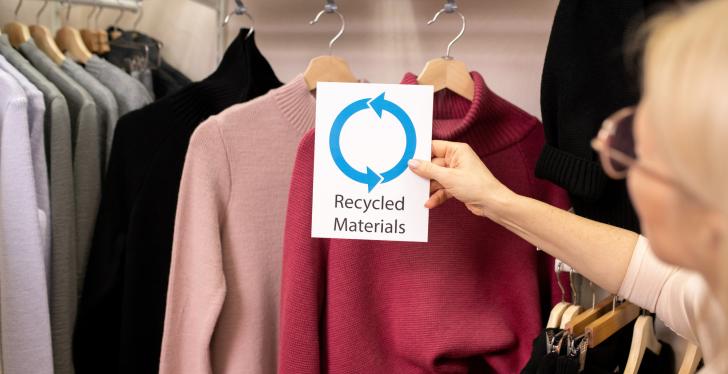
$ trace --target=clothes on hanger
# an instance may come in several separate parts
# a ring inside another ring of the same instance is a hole
[[[75,139],[74,164],[76,199],[76,238],[77,243],[76,260],[76,285],[80,294],[97,214],[100,201],[102,177],[105,168],[107,135],[106,130],[114,126],[118,118],[118,108],[115,98],[108,88],[103,85],[80,66],[70,59],[65,59],[60,65],[61,69],[87,91],[91,96],[96,104],[96,126],[77,130]]]
[[[26,80],[17,81],[6,69],[0,69],[0,210],[2,237],[0,247],[0,317],[2,328],[2,362],[6,374],[37,373],[53,373],[53,361],[48,302],[48,276],[46,272],[46,253],[41,221],[45,218],[40,215],[34,170],[33,148],[38,146],[31,144],[30,134],[37,118],[42,118],[45,110],[39,91]]]
[[[54,368],[57,373],[70,373],[69,362],[64,354],[70,355],[70,349],[55,349],[56,345],[61,345],[67,330],[73,324],[68,319],[66,313],[70,311],[71,290],[75,290],[75,285],[71,284],[73,278],[72,255],[75,249],[75,201],[73,175],[71,132],[71,117],[66,98],[57,87],[17,51],[10,44],[6,35],[0,35],[0,54],[4,57],[43,93],[46,108],[44,117],[45,143],[50,184],[51,234],[52,247],[51,266],[48,271],[52,280],[49,291],[51,296],[49,303],[51,318],[51,326],[54,350]]]
[[[493,222],[473,215],[461,204],[451,201],[430,212],[429,243],[365,241],[311,238],[311,211],[314,138],[312,130],[301,142],[293,172],[285,232],[281,297],[279,373],[373,373],[466,372],[479,369],[500,372],[516,372],[529,360],[531,340],[541,329],[540,294],[552,290],[548,280],[539,281],[539,254],[534,247]],[[498,96],[488,88],[480,74],[471,73],[476,86],[473,102],[445,90],[436,98],[434,108],[433,138],[469,143],[497,177],[516,192],[565,208],[569,206],[564,192],[547,182],[531,178],[538,152],[544,144],[539,121]],[[408,73],[402,84],[417,84],[416,76]],[[553,297],[553,304],[560,300],[560,294]]]
[[[586,344],[582,347],[576,345],[577,352],[568,354],[567,344],[556,344],[561,338],[566,339],[566,337],[559,337],[560,329],[547,329],[534,340],[531,358],[521,372],[523,374],[537,373],[550,374],[576,374],[580,372],[594,374],[623,373],[629,354],[634,326],[634,321],[594,348],[588,348],[582,356],[581,348],[586,349]],[[659,356],[647,350],[639,369],[639,373],[675,373],[673,350],[669,344],[661,342],[663,346]],[[561,350],[549,350],[552,345],[561,347]],[[580,370],[582,357],[584,361],[584,369]]]
[[[174,94],[120,118],[115,135],[81,300],[74,338],[74,359],[77,373],[158,373],[177,198],[186,153],[191,135],[201,122],[235,104],[247,101],[281,85],[268,63],[258,50],[252,35],[246,39],[247,30],[243,29],[228,49],[217,70],[201,82],[194,83]]]
[[[276,373],[280,273],[287,199],[291,173],[299,141],[306,131],[313,128],[315,120],[315,101],[303,77],[299,75],[286,85],[248,103],[234,106],[209,119],[195,131],[187,155],[178,204],[174,246],[165,324],[160,373],[171,374],[187,370],[198,372],[221,372]]]
[[[51,311],[53,338],[53,350],[55,358],[55,374],[73,374],[73,367],[71,351],[71,339],[76,313],[78,298],[78,285],[76,284],[78,247],[78,242],[74,239],[68,253],[61,252],[54,244],[53,251],[54,260],[58,256],[59,270],[53,272]],[[55,64],[34,44],[32,39],[18,47],[22,54],[63,93],[69,106],[71,123],[72,154],[74,158],[79,146],[77,140],[79,135],[98,128],[98,122],[96,105],[89,93]],[[77,172],[84,166],[74,164],[73,180],[74,190],[77,183],[82,183],[80,178],[84,175]],[[71,219],[72,233],[76,234],[76,213],[74,207]],[[74,195],[74,206],[78,207],[75,201],[85,197]]]
[[[638,78],[631,73],[638,71],[635,63],[634,71],[629,71],[624,50],[631,31],[635,30],[644,19],[647,11],[671,2],[670,0],[639,0],[595,1],[561,0],[557,9],[549,40],[542,77],[541,94],[542,117],[547,141],[536,168],[537,176],[551,181],[568,191],[576,214],[602,222],[639,232],[640,226],[628,195],[625,182],[612,180],[606,176],[590,143],[600,128],[603,120],[620,108],[637,104],[639,97]]]
[[[153,99],[142,83],[133,78],[125,72],[107,61],[95,55],[93,55],[85,65],[86,70],[113,93],[117,102],[120,116],[145,106],[153,102]],[[107,134],[113,137],[113,131],[107,131]],[[107,137],[109,147],[113,140]]]
[[[146,82],[144,86],[151,87],[155,97],[159,99],[176,92],[192,82],[187,77],[169,64],[161,56],[161,50],[162,43],[147,35],[136,31],[126,31],[115,27],[121,34],[118,40],[129,46],[136,45],[140,48],[132,48],[119,46],[112,43],[110,52],[106,53],[103,57],[113,64],[131,73],[138,72],[139,79]],[[140,69],[134,69],[135,61],[143,61],[147,64]],[[145,78],[150,70],[151,78]]]

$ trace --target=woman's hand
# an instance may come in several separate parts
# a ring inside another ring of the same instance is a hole
[[[471,212],[480,216],[485,216],[497,201],[505,201],[512,192],[492,175],[492,174],[468,144],[434,140],[432,144],[432,161],[416,160],[410,160],[409,165],[411,170],[416,174],[422,177],[431,179],[430,192],[431,196],[424,206],[431,209],[439,206],[452,197],[464,203]]]

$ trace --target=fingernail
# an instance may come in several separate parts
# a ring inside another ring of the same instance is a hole
[[[420,161],[415,159],[410,159],[408,162],[408,166],[411,168],[415,169],[416,168],[420,165]]]

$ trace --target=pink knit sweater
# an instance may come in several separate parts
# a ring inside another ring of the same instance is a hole
[[[275,373],[278,323],[280,273],[283,232],[291,172],[299,140],[314,125],[315,101],[300,75],[288,84],[248,103],[233,106],[199,126],[192,137],[186,158],[178,202],[160,369],[161,374],[200,373]]]
[[[529,244],[490,220],[472,215],[461,203],[453,200],[430,212],[429,243],[340,240],[311,238],[311,209],[314,139],[312,130],[301,142],[294,169],[286,221],[281,298],[281,329],[279,359],[279,374],[358,373],[421,373],[518,372],[528,359],[533,338],[541,331],[541,303],[550,307],[553,269],[540,268],[540,254]],[[539,121],[491,92],[479,74],[472,73],[476,89],[473,103],[447,92],[436,94],[433,133],[434,138],[468,142],[498,178],[516,192],[567,208],[565,193],[547,182],[535,179],[534,168],[545,139]],[[408,74],[402,83],[416,84],[416,76]]]

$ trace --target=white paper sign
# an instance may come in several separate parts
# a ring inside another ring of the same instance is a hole
[[[318,82],[317,89],[312,226],[312,237],[426,242],[428,238],[428,210],[423,206],[429,195],[429,181],[415,175],[407,166],[407,161],[413,158],[429,160],[431,152],[433,98],[433,86]]]

